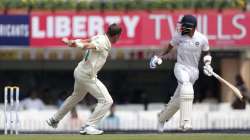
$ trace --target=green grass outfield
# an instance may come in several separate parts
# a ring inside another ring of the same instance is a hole
[[[250,134],[205,134],[207,133],[200,134],[194,133],[196,134],[180,134],[176,133],[178,134],[107,134],[95,136],[84,135],[80,135],[62,134],[64,135],[56,134],[43,134],[45,135],[40,134],[36,135],[37,134],[23,135],[13,136],[7,135],[9,136],[2,135],[0,136],[0,140],[250,140]]]

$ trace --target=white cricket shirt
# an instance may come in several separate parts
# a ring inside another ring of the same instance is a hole
[[[105,63],[111,49],[111,44],[106,34],[102,35],[97,35],[91,38],[91,43],[93,43],[96,47],[96,49],[92,49],[86,50],[82,60],[83,61],[79,62],[77,69],[81,72],[83,72],[93,78],[97,77],[97,74],[101,69]]]
[[[196,30],[193,36],[194,37],[192,37],[185,35],[181,35],[181,33],[177,33],[175,34],[170,42],[171,45],[177,48],[177,62],[186,66],[191,66],[197,68],[198,68],[198,66],[202,50],[203,51],[207,51],[209,50],[209,46],[207,37],[201,33],[197,31]]]

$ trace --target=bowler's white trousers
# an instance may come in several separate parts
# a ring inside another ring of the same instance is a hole
[[[83,72],[77,67],[74,72],[75,83],[74,84],[74,90],[71,96],[68,97],[60,108],[54,116],[54,119],[59,121],[78,103],[85,97],[87,93],[89,93],[94,97],[96,98],[98,103],[97,104],[94,111],[89,118],[86,123],[86,125],[96,125],[104,116],[108,111],[113,102],[112,98],[104,84],[98,79],[96,78],[92,78],[87,74]]]

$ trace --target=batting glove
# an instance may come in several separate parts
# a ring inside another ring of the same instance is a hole
[[[204,74],[208,76],[212,76],[213,68],[212,69],[211,65],[207,64],[203,66],[203,70]]]
[[[162,59],[159,57],[155,55],[155,56],[152,57],[150,61],[150,69],[155,69],[157,66],[158,65],[162,64]]]

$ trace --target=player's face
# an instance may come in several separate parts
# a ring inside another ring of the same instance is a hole
[[[184,26],[180,23],[178,22],[176,26],[176,30],[178,33],[187,32],[184,34],[191,36],[192,37],[195,31],[195,28],[194,27],[190,28]]]
[[[192,37],[195,31],[195,28],[191,28],[189,29],[185,27],[184,27],[179,23],[177,23],[176,30],[177,32],[181,33],[185,31],[188,32],[184,34],[191,36]],[[187,31],[188,30],[190,31]]]

